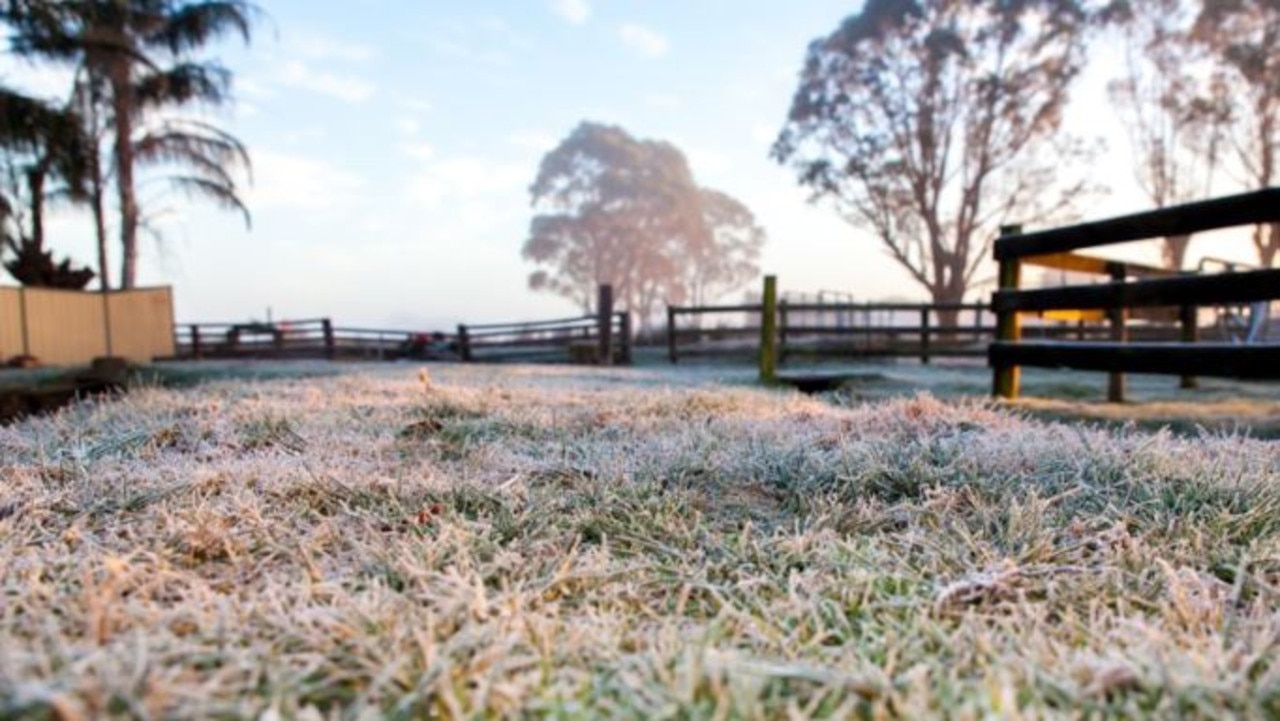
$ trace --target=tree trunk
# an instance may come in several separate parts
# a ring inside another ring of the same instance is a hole
[[[97,151],[95,147],[95,158],[92,162],[91,171],[91,201],[97,245],[98,261],[100,280],[100,289],[105,292],[110,289],[106,224],[104,198],[104,186],[100,171],[100,164],[97,158]]]
[[[44,158],[28,171],[28,190],[30,194],[31,226],[30,242],[37,252],[42,252],[44,248],[44,186],[48,169],[47,158]]]
[[[1162,261],[1165,268],[1177,271],[1183,269],[1187,252],[1192,237],[1189,233],[1184,235],[1170,236],[1164,237],[1161,249]]]
[[[132,136],[133,104],[130,69],[127,58],[113,61],[110,77],[112,92],[114,135],[114,156],[116,167],[116,179],[120,208],[120,236],[123,256],[122,260],[120,289],[135,288],[137,259],[137,233],[139,225],[139,215],[134,178]]]
[[[1258,253],[1260,265],[1264,268],[1272,268],[1278,251],[1280,251],[1280,223],[1271,223],[1264,225],[1260,225],[1255,228],[1254,240]]]

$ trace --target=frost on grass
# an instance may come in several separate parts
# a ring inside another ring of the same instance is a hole
[[[799,396],[626,371],[433,367],[428,373],[386,368],[323,378],[217,383],[180,390],[146,389],[110,404],[80,406],[0,430],[0,716],[42,718],[328,718],[537,716],[633,718],[918,717],[1277,717],[1280,701],[1280,454],[1274,444],[1231,435],[1186,437],[1033,422],[983,404],[914,399],[848,407]]]

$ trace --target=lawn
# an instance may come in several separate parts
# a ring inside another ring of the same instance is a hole
[[[1063,423],[950,393],[847,392],[825,397],[755,388],[739,370],[353,365],[340,374],[223,379],[177,387],[145,386],[115,401],[83,404],[0,428],[0,718],[459,718],[521,716],[564,718],[1078,718],[1277,718],[1280,700],[1280,446],[1236,429],[1153,431],[1136,424]]]

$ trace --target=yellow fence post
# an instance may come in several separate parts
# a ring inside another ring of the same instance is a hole
[[[761,339],[759,361],[759,372],[760,380],[765,383],[773,383],[776,377],[777,357],[777,340],[776,336],[777,306],[777,281],[776,276],[769,275],[764,277],[761,318]]]

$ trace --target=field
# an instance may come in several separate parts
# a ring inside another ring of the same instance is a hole
[[[893,392],[897,371],[884,371],[843,396],[817,397],[754,388],[742,372],[700,370],[383,365],[308,377],[230,378],[180,387],[146,386],[115,401],[82,404],[0,429],[0,718],[461,718],[519,716],[562,718],[1280,718],[1280,446],[1242,431],[1193,423],[1171,431],[1120,421],[1063,424],[1040,416],[1044,409],[951,398],[944,370],[927,394]]]

